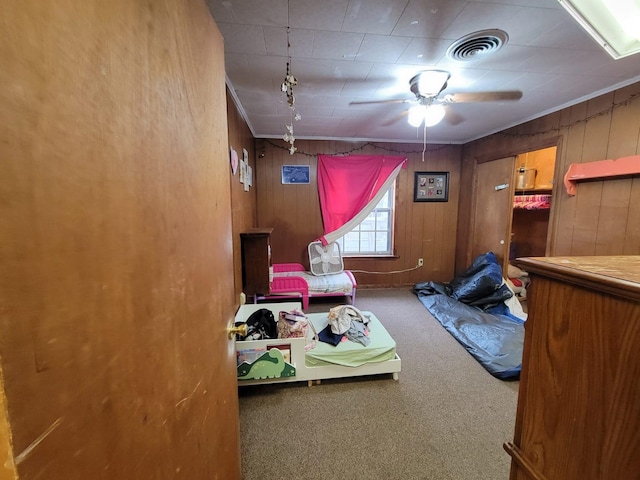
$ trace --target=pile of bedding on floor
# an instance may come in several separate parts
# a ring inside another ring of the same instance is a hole
[[[414,285],[414,292],[427,309],[460,344],[491,374],[500,379],[518,379],[521,369],[522,353],[526,315],[510,289],[504,282],[501,267],[492,251],[477,257],[472,264],[463,274],[452,279],[449,283],[423,282]]]

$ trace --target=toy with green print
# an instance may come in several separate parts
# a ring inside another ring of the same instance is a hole
[[[252,363],[246,362],[242,362],[237,368],[237,375],[239,380],[245,380],[288,377],[293,377],[296,373],[295,367],[285,361],[281,351],[277,348],[273,348],[263,354]]]

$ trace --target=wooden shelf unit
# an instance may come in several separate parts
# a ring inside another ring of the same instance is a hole
[[[579,164],[570,164],[568,169],[564,177],[564,183],[566,190],[569,195],[576,195],[577,191],[576,186],[576,182],[588,180],[600,179],[617,178],[627,176],[640,175],[640,155],[635,155],[612,160],[610,159]]]

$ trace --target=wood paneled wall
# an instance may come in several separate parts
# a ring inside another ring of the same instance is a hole
[[[225,170],[230,178],[231,190],[231,200],[233,247],[234,281],[236,300],[242,291],[242,277],[240,233],[256,226],[257,222],[256,201],[256,188],[255,184],[257,175],[254,142],[254,138],[245,121],[242,117],[231,94],[227,91],[227,109],[229,146],[235,149],[240,159],[243,159],[243,149],[247,150],[249,163],[253,172],[253,184],[247,192],[240,180],[240,169],[233,175],[229,162]]]
[[[331,141],[296,140],[297,153],[291,156],[282,140],[256,140],[256,146],[257,162],[257,197],[258,227],[274,227],[272,238],[273,263],[300,262],[308,268],[307,245],[323,234],[317,186],[317,153],[336,154],[345,153],[373,155],[405,155],[408,159],[408,168],[401,171],[396,185],[395,254],[394,258],[345,258],[345,268],[379,273],[354,273],[360,286],[389,286],[410,285],[425,280],[448,281],[453,277],[460,174],[460,146],[430,146],[422,162],[422,146],[411,144],[371,144]],[[413,202],[414,175],[416,171],[450,171],[449,202]],[[282,185],[281,180],[281,165],[310,165],[310,185]],[[400,273],[389,273],[417,266],[418,258],[424,258],[424,266],[416,270]]]
[[[578,183],[577,196],[569,196],[563,186],[562,179],[570,164],[620,158],[640,153],[640,82],[465,145],[463,149],[460,206],[458,221],[458,242],[456,250],[456,272],[462,272],[472,259],[467,238],[470,230],[470,214],[473,200],[471,195],[476,162],[488,161],[553,145],[559,145],[555,171],[553,203],[550,222],[549,255],[640,255],[640,177],[611,179]]]
[[[97,0],[42,2],[38,0],[0,1],[0,272],[0,354],[13,447],[20,479],[84,480],[240,478],[236,358],[225,330],[234,317],[231,215],[222,38],[202,0]]]

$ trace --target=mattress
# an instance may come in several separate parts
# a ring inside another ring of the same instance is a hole
[[[369,328],[371,343],[367,346],[351,341],[345,341],[335,346],[318,341],[315,347],[305,353],[305,365],[310,366],[328,365],[332,364],[353,367],[357,367],[366,363],[382,362],[394,359],[396,355],[396,343],[373,313],[366,311],[362,313],[370,317]],[[328,313],[307,314],[309,319],[313,324],[318,333],[328,325]],[[313,332],[309,328],[309,336],[313,337]]]
[[[293,271],[289,272],[274,272],[273,277],[286,277],[291,276],[302,277],[308,284],[309,295],[317,294],[338,293],[342,293],[346,295],[351,295],[353,288],[353,283],[350,277],[344,272],[334,274],[318,276],[306,272],[298,271]]]

